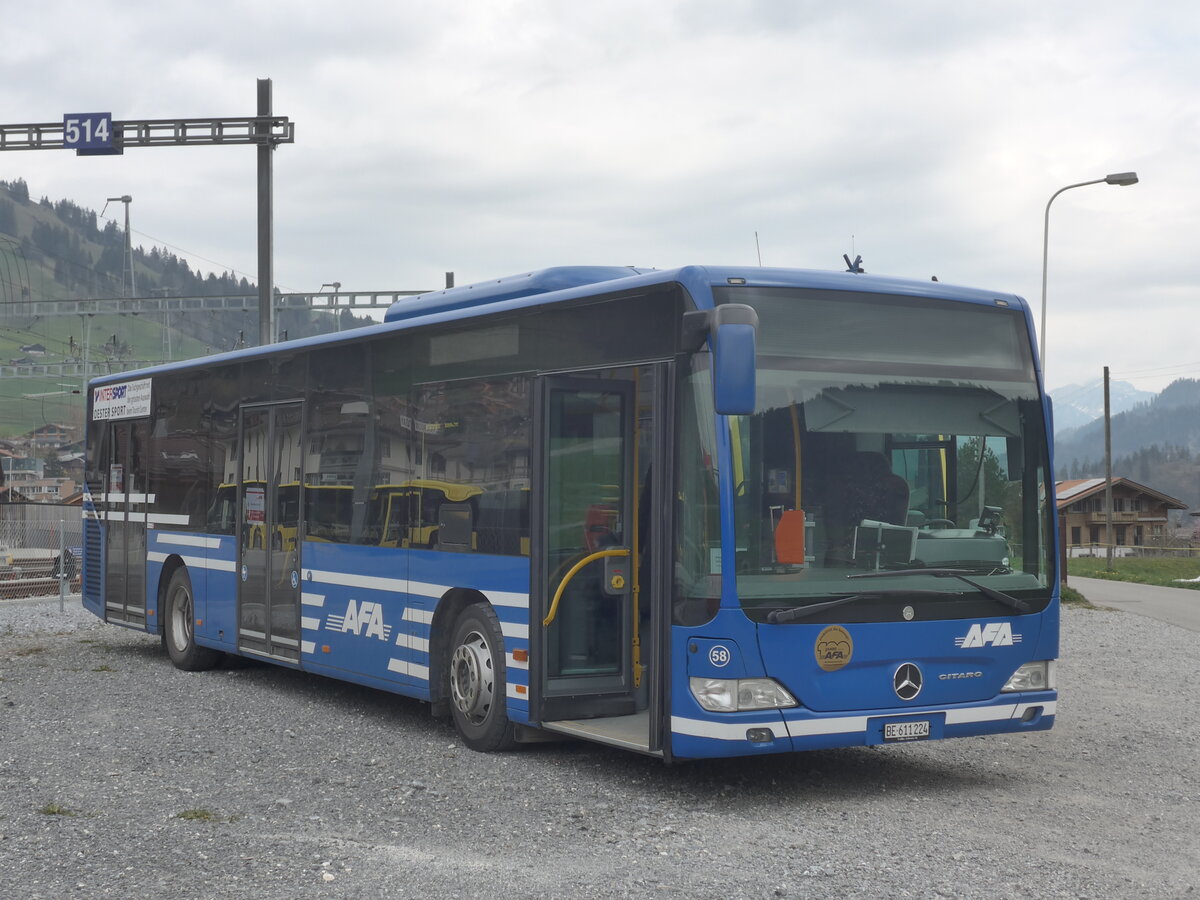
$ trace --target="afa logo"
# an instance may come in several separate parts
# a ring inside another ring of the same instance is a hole
[[[966,635],[955,639],[956,646],[965,649],[987,647],[1012,646],[1022,641],[1022,635],[1013,633],[1009,622],[991,622],[982,625],[978,623],[971,625]]]
[[[830,672],[840,669],[848,664],[853,654],[853,641],[848,631],[840,626],[829,626],[822,630],[817,639],[814,649],[816,661],[822,670]]]
[[[363,637],[374,637],[383,641],[389,640],[393,628],[384,622],[381,604],[368,601],[359,602],[351,598],[344,615],[331,614],[327,618],[325,629],[344,633],[348,632]]]

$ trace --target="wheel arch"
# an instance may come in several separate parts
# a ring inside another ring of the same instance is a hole
[[[172,579],[176,572],[182,569],[191,584],[192,578],[182,557],[177,554],[170,554],[163,563],[158,581],[156,595],[156,634],[163,635],[165,626],[166,612],[165,608],[168,588]],[[195,589],[193,584],[192,588],[193,594]]]

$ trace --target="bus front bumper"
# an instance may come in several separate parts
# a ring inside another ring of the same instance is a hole
[[[781,710],[722,714],[676,715],[671,716],[672,755],[677,758],[707,758],[910,742],[1003,733],[1049,730],[1054,724],[1057,698],[1056,690],[1005,695],[990,703],[886,709],[836,713],[817,713],[802,707]]]

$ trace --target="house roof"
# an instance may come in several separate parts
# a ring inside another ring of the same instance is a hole
[[[1106,483],[1105,478],[1091,478],[1062,481],[1056,483],[1056,495],[1057,507],[1061,509],[1081,499],[1103,491]],[[1164,503],[1168,508],[1179,509],[1187,509],[1189,504],[1124,477],[1114,477],[1112,481],[1114,488],[1120,486],[1137,493],[1146,494]]]

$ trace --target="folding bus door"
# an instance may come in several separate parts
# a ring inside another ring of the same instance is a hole
[[[544,377],[540,386],[540,470],[535,539],[539,546],[534,620],[538,707],[536,714],[545,727],[635,749],[654,751],[662,740],[659,725],[662,633],[661,594],[650,563],[662,537],[651,505],[666,506],[653,489],[651,472],[664,458],[658,426],[663,414],[663,365],[606,370],[577,377]]]
[[[148,507],[153,498],[147,494],[147,461],[149,437],[148,420],[116,421],[110,425],[103,471],[106,482],[100,510],[106,522],[105,561],[105,619],[142,627],[146,622],[146,572]]]
[[[301,403],[285,403],[242,408],[240,425],[238,546],[239,610],[238,647],[243,651],[287,661],[298,661],[300,649],[300,537],[302,533],[303,473],[301,432],[303,408]]]

